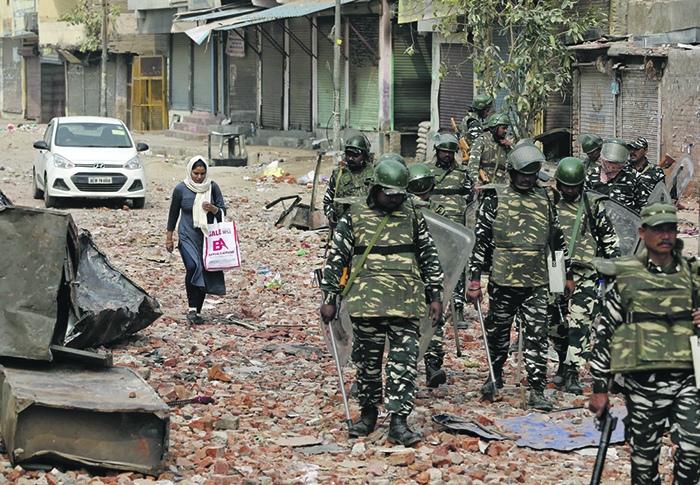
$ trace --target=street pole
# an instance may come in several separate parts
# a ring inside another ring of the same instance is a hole
[[[107,57],[107,0],[102,0],[102,45],[101,68],[101,78],[100,101],[100,115],[106,118],[107,114]]]
[[[341,71],[341,27],[341,0],[336,0],[335,11],[335,32],[334,55],[333,77],[334,89],[333,125],[333,148],[337,151],[341,150],[340,143],[340,127],[341,91],[340,87]]]

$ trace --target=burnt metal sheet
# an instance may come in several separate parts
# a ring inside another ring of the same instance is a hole
[[[67,306],[61,302],[70,299],[68,283],[73,280],[77,258],[77,229],[70,214],[52,211],[5,206],[0,211],[0,244],[4,254],[0,261],[0,356],[24,358],[34,360],[51,360],[50,346],[57,320],[67,319]]]
[[[72,316],[61,339],[63,345],[74,348],[91,348],[106,344],[133,334],[147,327],[163,314],[157,300],[113,266],[109,262],[105,254],[98,249],[88,231],[83,230],[79,236],[80,258],[74,285],[72,285],[74,307],[77,311],[78,319]]]
[[[75,365],[59,365],[54,364],[31,367],[0,367],[1,404],[0,409],[0,430],[12,465],[32,463],[49,464],[61,462],[121,470],[129,470],[156,476],[164,470],[169,440],[169,408],[151,387],[134,371],[128,367],[95,368],[89,369]]]

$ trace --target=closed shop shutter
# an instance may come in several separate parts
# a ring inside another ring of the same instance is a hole
[[[284,47],[284,32],[281,26],[275,22],[268,22],[258,27],[266,34],[262,34],[262,127],[270,129],[282,129],[283,116],[284,80],[284,57],[280,49]]]
[[[412,32],[412,24],[402,24],[393,26],[393,106],[394,130],[417,132],[419,123],[430,120],[431,74],[431,35],[420,35],[416,32]],[[411,56],[406,52],[411,46],[414,52]]]
[[[21,46],[21,40],[17,40],[6,38],[2,38],[3,52],[3,70],[2,74],[3,78],[3,110],[12,113],[23,113],[22,98],[23,89],[20,57],[15,50]]]
[[[324,137],[333,138],[333,113],[334,97],[333,76],[334,50],[332,39],[329,43],[328,37],[334,24],[334,19],[330,17],[319,17],[317,21],[318,35],[317,41],[318,45],[318,89],[317,97],[318,101],[318,120],[319,128],[324,130]],[[346,112],[345,91],[345,58],[341,54],[340,119],[340,124],[343,128],[346,122],[345,117]]]
[[[572,85],[570,82],[565,88],[563,92],[556,91],[551,93],[548,97],[548,107],[546,111],[544,132],[559,128],[572,128]]]
[[[296,130],[311,130],[312,82],[311,83],[312,56],[305,50],[312,51],[311,38],[311,27],[309,19],[303,17],[289,19],[289,29],[306,49],[302,48],[296,40],[290,36],[289,42],[290,90],[289,111],[289,128]]]
[[[361,130],[377,130],[379,126],[379,60],[376,55],[379,51],[379,17],[375,15],[355,15],[349,17],[349,22],[354,28],[349,30],[349,92],[348,127]]]
[[[38,56],[29,56],[25,58],[26,80],[26,118],[33,120],[40,120],[41,116],[41,68],[40,61]]]
[[[659,82],[648,78],[644,71],[623,71],[622,78],[620,101],[620,113],[617,131],[622,139],[628,142],[639,136],[645,137],[649,143],[647,157],[651,163],[658,164],[659,160],[659,136],[660,128],[659,105]]]
[[[258,101],[257,90],[257,79],[258,55],[249,46],[245,44],[245,57],[228,56],[229,72],[228,88],[229,92],[229,114],[233,121],[244,122],[256,122]],[[254,46],[258,45],[255,27],[247,27],[244,34],[247,42]],[[229,32],[233,36],[238,37],[235,33]]]
[[[599,135],[604,139],[611,137],[615,134],[614,119],[614,100],[611,91],[611,77],[598,71],[594,66],[581,66],[580,71],[580,77],[579,128],[579,133],[594,133]]]
[[[467,114],[468,106],[473,102],[473,64],[469,57],[470,53],[468,48],[461,43],[451,44],[443,43],[440,48],[441,62],[448,70],[447,74],[440,82],[438,103],[440,128],[445,131],[454,131],[450,119],[454,119],[458,126]]]
[[[170,61],[171,67],[171,108],[178,110],[189,110],[189,87],[190,65],[190,39],[184,34],[178,34],[172,36],[172,52]]]
[[[209,42],[203,41],[201,45],[193,44],[194,54],[193,97],[194,109],[197,110],[212,112],[212,95],[213,89],[212,66],[212,51],[216,45],[213,41]]]
[[[66,101],[65,76],[64,65],[42,64],[41,69],[41,80],[42,86],[41,90],[42,96],[41,103],[42,113],[41,118],[43,123],[48,123],[52,118],[56,117],[65,116]]]

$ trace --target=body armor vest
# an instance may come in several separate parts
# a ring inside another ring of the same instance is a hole
[[[539,186],[527,191],[518,191],[510,185],[495,185],[498,199],[498,206],[492,229],[495,247],[493,257],[492,281],[502,286],[521,287],[534,287],[547,284],[549,280],[545,257],[545,248],[549,240],[550,231],[549,200],[544,189]]]
[[[643,262],[647,262],[647,253],[644,249],[638,256],[628,256],[613,260],[617,274],[616,279],[624,313],[624,322],[617,329],[612,337],[611,350],[611,372],[615,373],[648,370],[673,369],[692,369],[692,357],[689,337],[693,335],[692,312],[692,289],[691,271],[687,262],[676,253],[682,262],[680,272],[673,274],[658,274],[650,272]]]
[[[508,184],[509,182],[506,173],[506,169],[507,155],[510,150],[510,148],[496,143],[490,133],[484,133],[484,146],[481,158],[479,169],[484,170],[489,177],[490,183],[501,184]]]
[[[597,255],[597,244],[593,234],[593,229],[594,221],[589,220],[589,215],[586,209],[583,195],[573,202],[568,202],[562,197],[557,206],[559,221],[567,243],[567,249],[572,236],[575,223],[579,210],[579,204],[583,205],[581,218],[576,239],[571,252],[569,255],[573,264],[584,266],[590,269],[593,269],[592,259]],[[595,198],[590,194],[583,193],[587,196],[592,213],[594,211],[600,198]]]
[[[466,195],[464,186],[468,177],[466,168],[454,162],[452,167],[446,170],[437,166],[436,161],[436,157],[435,156],[431,162],[425,163],[435,176],[435,186],[431,194],[431,199],[444,207],[446,217],[462,225],[465,223],[465,213],[467,205],[465,197]]]
[[[364,166],[359,171],[352,171],[346,167],[339,168],[337,174],[337,187],[333,203],[335,211],[339,214],[343,212],[342,205],[336,202],[337,198],[348,197],[366,197],[369,191],[369,187],[373,174],[373,168],[372,164],[365,162]]]
[[[351,316],[364,318],[377,317],[389,317],[420,318],[425,314],[426,308],[425,286],[421,277],[417,259],[415,241],[417,237],[418,220],[411,203],[404,203],[401,207],[393,212],[372,248],[356,277],[347,295],[347,308]],[[351,272],[356,268],[360,260],[386,213],[379,210],[371,209],[364,204],[353,204],[351,208],[352,222],[355,241]]]

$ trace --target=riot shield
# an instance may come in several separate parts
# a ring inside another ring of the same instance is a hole
[[[436,246],[439,258],[445,275],[443,289],[444,298],[448,298],[452,293],[457,282],[469,259],[475,240],[475,236],[472,230],[434,213],[423,207],[422,211]],[[351,321],[344,300],[339,307],[338,318],[331,322],[336,340],[336,347],[341,366],[346,365],[351,356],[353,336]],[[424,354],[435,331],[428,317],[427,313],[420,321],[421,334],[419,360]],[[323,338],[328,348],[333,349],[328,329],[324,327]]]
[[[659,202],[660,203],[673,204],[672,199],[666,184],[660,181],[658,182],[647,200],[647,204],[655,203]]]
[[[622,255],[628,255],[635,254],[640,245],[639,243],[640,239],[637,229],[641,224],[641,219],[638,213],[612,199],[607,199],[603,201],[606,212],[620,241],[620,249]],[[590,193],[595,194],[595,192]]]
[[[683,194],[694,174],[694,163],[689,154],[683,154],[679,159],[671,174],[667,179],[666,184],[671,198],[676,201],[676,205]]]
[[[477,198],[469,204],[466,209],[465,220],[465,226],[475,232],[476,221],[478,213],[480,206],[479,199]]]

